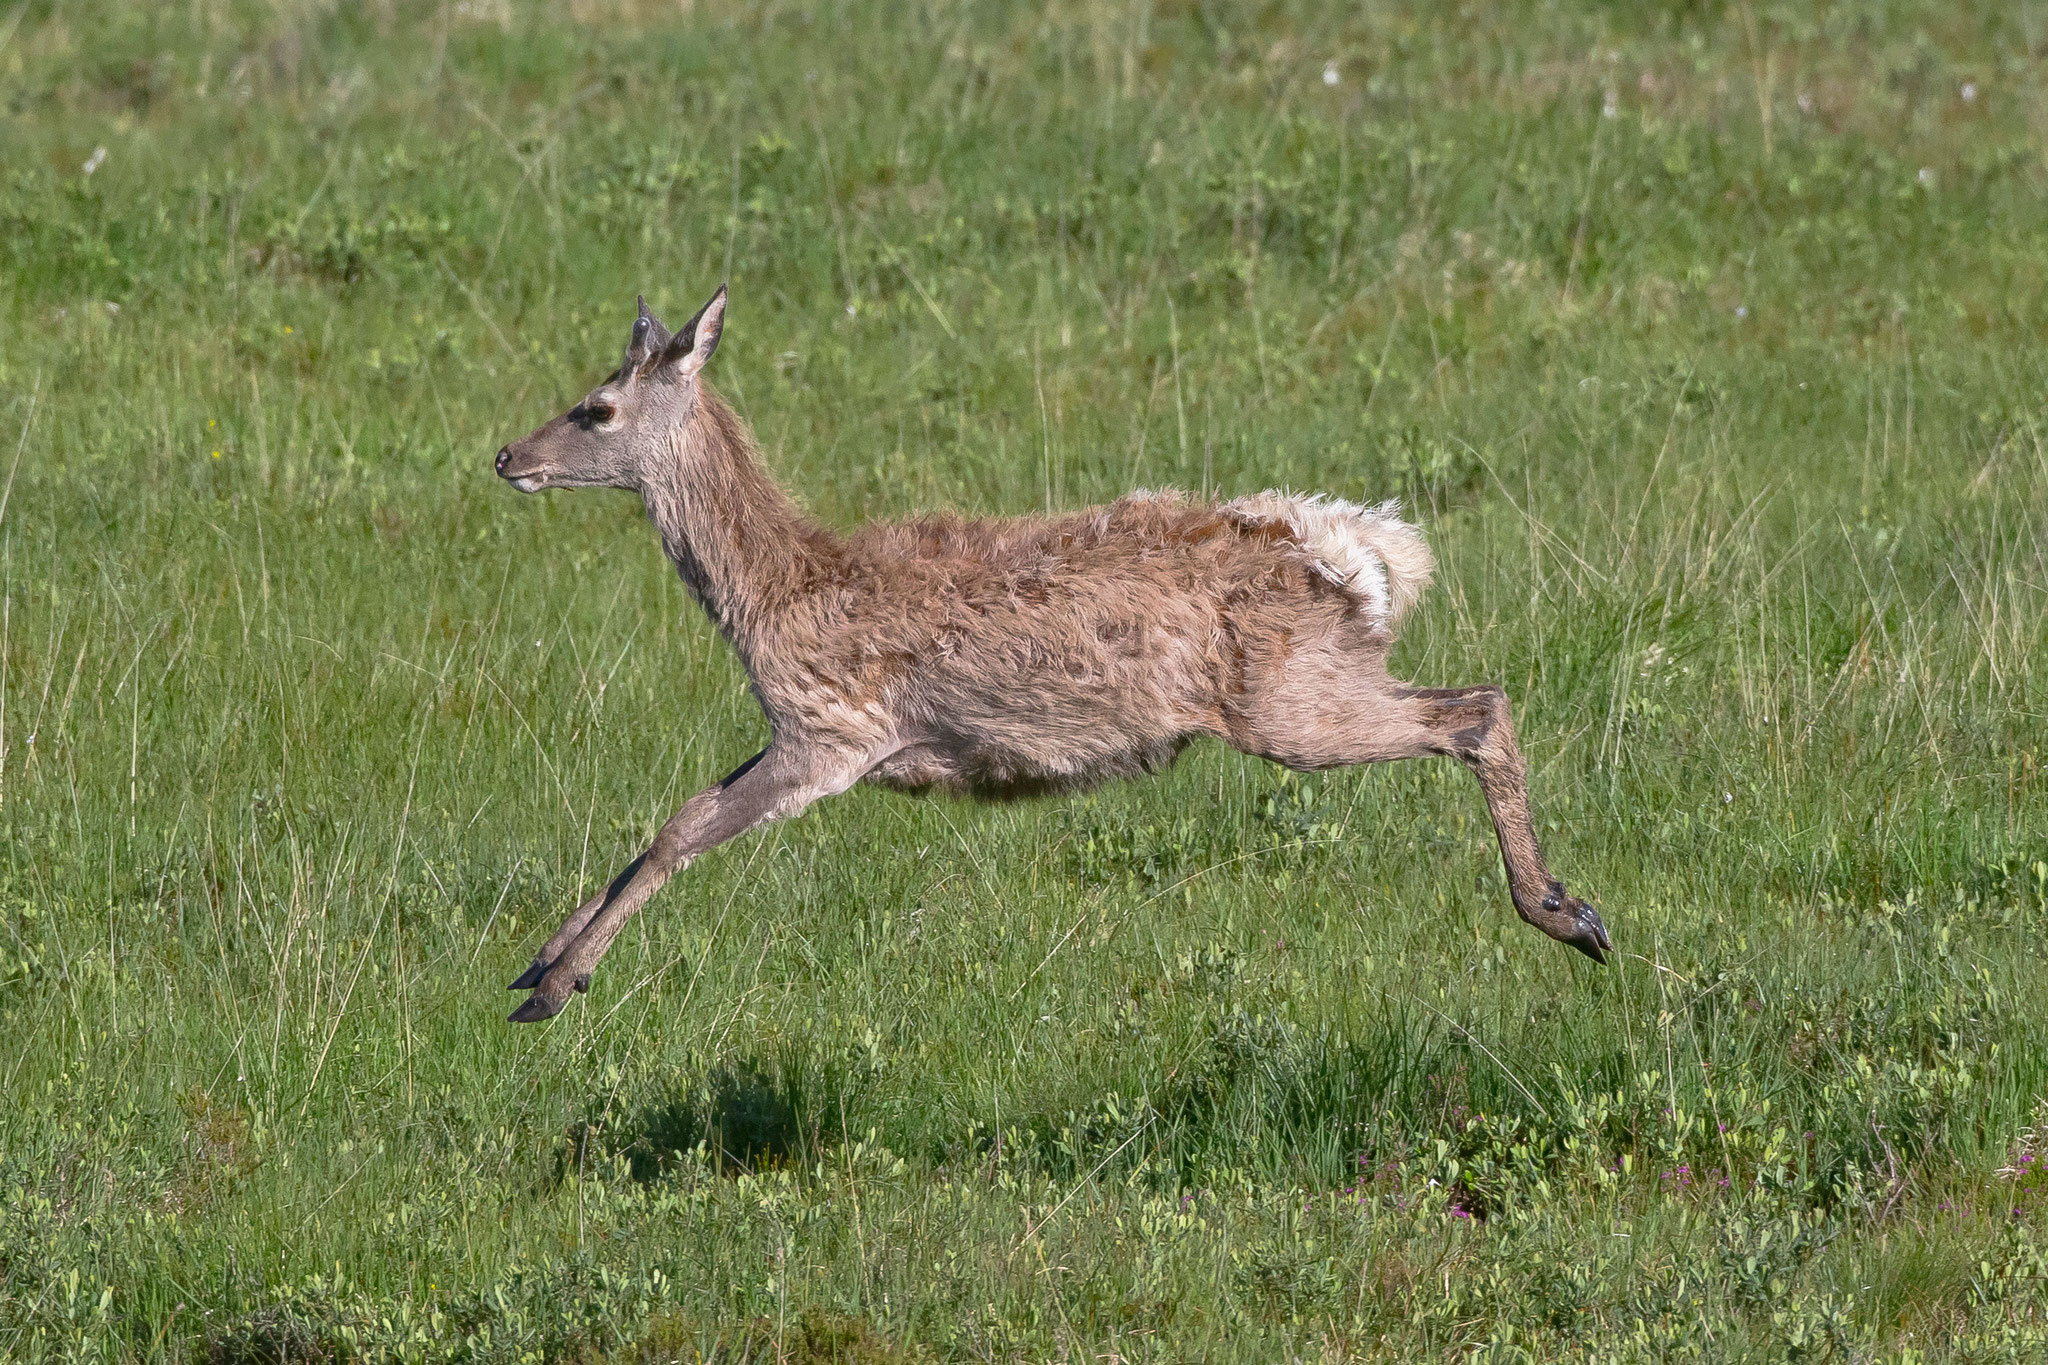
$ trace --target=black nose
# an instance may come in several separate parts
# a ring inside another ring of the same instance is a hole
[[[502,473],[510,457],[511,452],[508,445],[500,449],[496,456],[495,467],[498,472]]]

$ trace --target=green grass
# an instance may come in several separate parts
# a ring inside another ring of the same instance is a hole
[[[0,1358],[20,1359],[2028,1361],[2048,1351],[2048,745],[2047,20],[1992,4],[1370,7],[825,5],[238,2],[116,6],[28,0],[0,26]],[[641,289],[674,321],[729,276],[734,298],[716,372],[782,476],[832,525],[940,504],[994,512],[1083,505],[1140,484],[1408,498],[1444,564],[1395,661],[1420,683],[1504,682],[1514,698],[1552,865],[1598,903],[1623,953],[1603,972],[1514,921],[1476,787],[1454,764],[1415,764],[1302,781],[1213,748],[1148,784],[1000,809],[855,792],[707,858],[669,886],[562,1019],[517,1030],[503,988],[554,924],[683,801],[765,739],[741,676],[624,495],[515,495],[489,458],[614,364]]]

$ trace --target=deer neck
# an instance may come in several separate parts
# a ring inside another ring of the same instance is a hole
[[[713,392],[701,387],[690,419],[670,434],[671,456],[662,471],[642,489],[647,511],[680,575],[753,674],[756,656],[767,647],[777,619],[815,582],[834,541],[828,532],[809,520],[755,458],[752,439],[741,419]]]

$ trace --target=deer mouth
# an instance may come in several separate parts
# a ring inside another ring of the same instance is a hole
[[[498,452],[495,463],[495,469],[499,476],[521,491],[530,493],[540,491],[548,486],[546,467],[520,458],[508,446]]]

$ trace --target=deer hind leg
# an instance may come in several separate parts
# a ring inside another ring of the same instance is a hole
[[[1446,689],[1410,688],[1370,672],[1281,685],[1268,723],[1257,726],[1239,747],[1298,769],[1309,770],[1427,756],[1454,756],[1475,774],[1483,791],[1502,854],[1513,904],[1521,919],[1600,963],[1613,946],[1601,919],[1589,904],[1568,894],[1547,867],[1536,836],[1528,797],[1526,765],[1517,745],[1506,692],[1496,684]]]
[[[766,821],[796,814],[818,797],[842,790],[859,776],[860,768],[833,756],[780,752],[773,745],[726,778],[696,795],[664,825],[651,846],[614,878],[605,890],[572,914],[512,987],[534,992],[508,1017],[514,1022],[538,1022],[559,1013],[573,990],[585,990],[591,973],[625,923],[675,874],[705,851]]]

